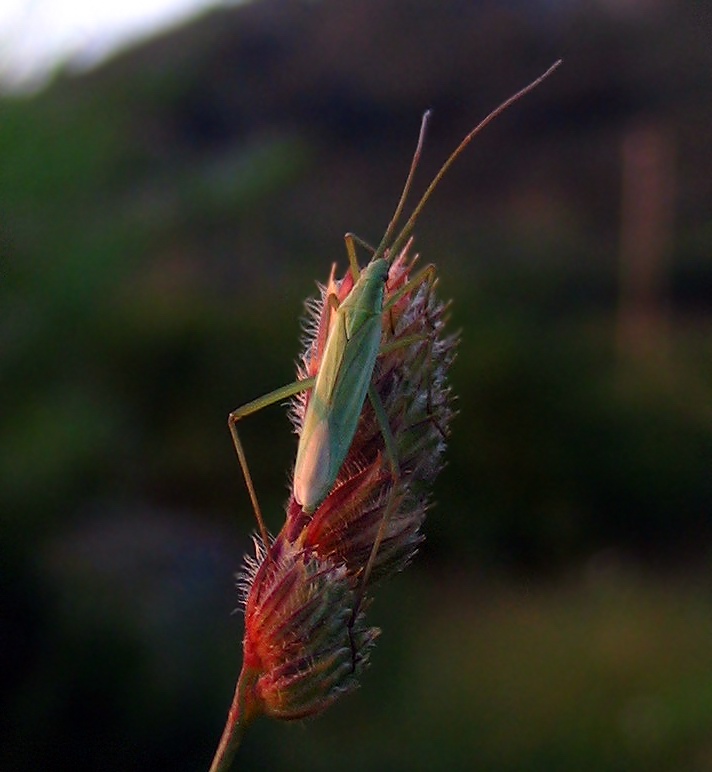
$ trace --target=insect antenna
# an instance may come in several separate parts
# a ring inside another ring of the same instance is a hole
[[[546,70],[543,74],[511,96],[493,110],[467,134],[443,164],[427,188],[404,226],[389,248],[390,260],[399,253],[409,237],[421,212],[435,189],[452,165],[475,137],[491,122],[521,98],[534,89],[563,63],[560,58]],[[387,248],[403,209],[421,153],[426,127],[431,111],[427,110],[423,117],[418,143],[413,158],[408,176],[396,210],[383,238],[376,251],[374,257],[381,257]]]
[[[403,211],[414,177],[421,156],[428,124],[432,111],[427,109],[422,118],[420,131],[417,145],[412,158],[409,172],[396,208],[385,232],[378,246],[373,255],[372,259],[377,259],[382,257],[387,248],[389,243],[392,238]]]

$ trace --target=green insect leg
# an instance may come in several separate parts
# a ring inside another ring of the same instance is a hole
[[[395,333],[394,325],[391,310],[398,301],[405,295],[417,289],[420,285],[426,284],[428,295],[433,291],[437,283],[436,267],[430,264],[420,270],[399,289],[389,297],[388,301],[384,306],[384,313],[388,313],[389,322],[391,327],[391,332]],[[405,335],[382,347],[380,353],[381,355],[426,340],[430,342],[426,354],[429,360],[432,355],[432,335],[417,333],[412,335]],[[432,416],[432,389],[429,381],[427,395],[427,401],[428,415]],[[435,332],[435,325],[427,312],[429,301],[429,297],[425,299],[426,318],[431,330]],[[447,433],[430,416],[427,421],[432,421],[439,433],[445,438]],[[425,370],[430,373],[431,369],[428,365]]]
[[[356,245],[361,247],[372,255],[375,253],[375,248],[356,235],[350,232],[345,234],[344,238],[349,262],[349,266],[354,282],[358,279],[361,270],[358,263],[356,252]]]
[[[362,575],[357,600],[357,609],[363,599],[369,577],[371,573],[391,515],[395,504],[395,495],[400,479],[400,466],[398,461],[396,444],[382,400],[371,384],[367,393],[372,406],[383,437],[388,461],[390,465],[392,478],[391,493],[384,513],[365,568]]]
[[[313,387],[316,378],[313,377],[293,382],[260,397],[237,408],[228,415],[228,425],[243,474],[265,549],[269,550],[268,534],[256,493],[242,443],[237,432],[237,423],[242,419],[265,408]]]

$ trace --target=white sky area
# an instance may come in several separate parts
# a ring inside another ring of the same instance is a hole
[[[84,69],[97,63],[114,51],[134,41],[149,37],[161,29],[176,25],[208,7],[223,4],[218,0],[0,0],[0,90],[29,90],[39,87],[58,64],[65,63],[74,69]]]

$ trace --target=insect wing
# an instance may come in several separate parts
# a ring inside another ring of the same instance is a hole
[[[353,439],[371,380],[381,341],[381,321],[380,314],[365,321],[350,340],[344,354],[336,385],[332,397],[332,408],[329,413],[329,424],[332,448],[331,461],[335,477],[345,458]]]
[[[352,337],[348,337],[350,315],[345,314],[343,305],[337,313],[328,339],[315,385],[310,397],[302,428],[295,467],[293,488],[295,497],[306,512],[312,511],[326,497],[334,483],[353,439],[371,379],[380,344],[381,334],[380,312],[361,319]]]

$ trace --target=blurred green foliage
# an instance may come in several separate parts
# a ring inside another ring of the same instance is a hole
[[[0,185],[2,268],[0,283],[0,496],[2,616],[0,636],[7,687],[0,703],[0,766],[4,769],[207,769],[239,669],[239,624],[228,616],[236,601],[231,578],[254,524],[225,425],[228,410],[293,378],[302,301],[344,254],[340,237],[349,228],[375,241],[397,198],[422,107],[434,103],[439,122],[429,138],[423,180],[473,120],[564,52],[566,69],[494,126],[435,196],[418,229],[418,249],[439,267],[442,296],[453,296],[453,329],[462,328],[462,345],[451,377],[460,409],[419,563],[376,601],[373,619],[385,629],[362,691],[305,729],[258,723],[242,749],[242,769],[704,770],[712,767],[709,560],[712,498],[712,308],[705,293],[712,286],[709,155],[695,130],[710,111],[708,55],[687,15],[608,22],[593,6],[543,17],[532,27],[526,10],[469,9],[467,21],[444,10],[401,33],[401,3],[369,4],[346,22],[339,2],[299,6],[267,2],[215,14],[80,77],[59,76],[43,94],[0,101]],[[681,142],[678,227],[669,263],[664,334],[654,352],[626,357],[617,346],[618,135],[639,111],[675,117]],[[244,439],[269,525],[277,531],[295,444],[283,411],[272,409],[245,422]],[[677,91],[631,55],[646,43],[669,46],[655,55],[687,76]],[[600,64],[600,46],[621,56],[616,73]],[[411,51],[428,49],[434,65],[423,73]]]

